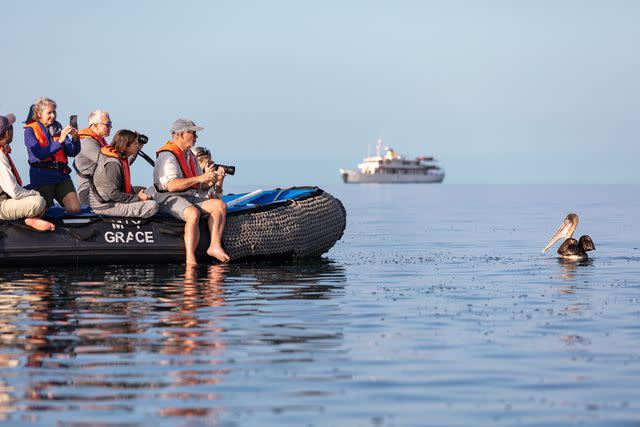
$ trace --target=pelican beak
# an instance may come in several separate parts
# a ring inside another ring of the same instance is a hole
[[[551,238],[543,250],[543,254],[544,253],[559,240],[563,238],[567,238],[572,236],[573,232],[577,226],[578,220],[577,215],[573,214],[569,214]]]

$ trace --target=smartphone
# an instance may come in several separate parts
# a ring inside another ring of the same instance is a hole
[[[70,118],[70,123],[69,121],[70,126],[78,130],[78,126],[77,115],[71,115]]]

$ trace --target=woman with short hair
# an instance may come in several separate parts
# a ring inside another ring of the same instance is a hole
[[[158,210],[158,204],[141,190],[136,193],[131,183],[129,158],[137,153],[139,149],[139,134],[129,130],[119,130],[115,135],[111,145],[101,148],[96,168],[90,181],[91,187],[89,198],[91,209],[98,214],[111,216],[148,218],[154,215]]]
[[[52,136],[49,128],[56,120],[56,114],[57,104],[51,99],[42,97],[35,102],[33,110],[34,116],[29,117],[24,127],[24,140],[28,153],[30,168],[30,181],[29,188],[36,190],[45,198],[47,208],[53,206],[54,199],[64,206],[66,212],[75,213],[80,212],[80,203],[71,178],[67,158],[77,155],[81,149],[77,130],[70,126],[63,127],[59,136]]]

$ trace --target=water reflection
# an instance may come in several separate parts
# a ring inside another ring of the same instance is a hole
[[[340,325],[328,320],[340,306],[333,304],[320,306],[311,317],[300,304],[280,305],[281,300],[328,300],[341,294],[345,279],[343,268],[327,261],[308,264],[218,265],[190,267],[114,267],[75,270],[53,269],[42,272],[6,271],[0,272],[0,364],[3,374],[0,384],[0,420],[42,419],[44,412],[61,413],[59,420],[92,419],[90,414],[107,412],[116,419],[118,413],[149,413],[159,417],[206,417],[208,424],[215,424],[221,411],[225,411],[225,382],[243,373],[234,371],[244,356],[253,362],[259,358],[268,363],[283,363],[282,354],[305,353],[311,362],[317,341],[332,349],[341,345]],[[261,322],[250,320],[259,314]]]
[[[576,276],[576,274],[580,268],[591,266],[593,264],[593,260],[589,259],[581,261],[576,261],[562,258],[558,258],[558,263],[561,268],[561,272],[560,276],[564,279],[574,279]]]

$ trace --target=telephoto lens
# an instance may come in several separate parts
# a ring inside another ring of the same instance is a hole
[[[234,175],[235,173],[235,166],[224,165],[220,164],[213,164],[214,169],[215,171],[218,167],[222,167],[224,170],[226,175]]]

